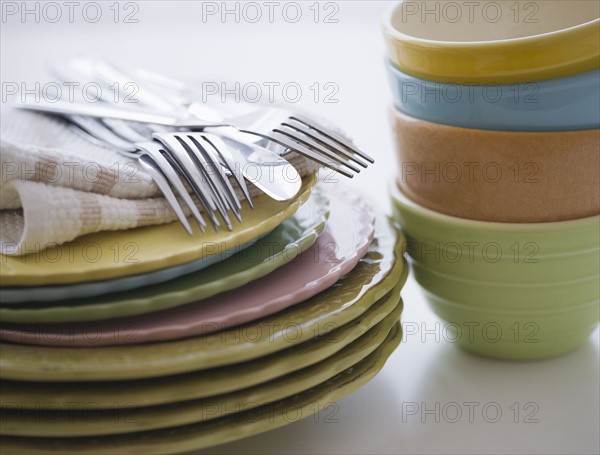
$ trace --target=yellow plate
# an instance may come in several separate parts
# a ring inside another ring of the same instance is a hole
[[[468,6],[465,2],[442,2],[429,0],[417,2],[403,2],[396,5],[384,16],[383,29],[389,56],[396,66],[406,73],[424,79],[442,82],[467,83],[500,83],[529,82],[560,77],[595,69],[600,66],[600,38],[599,1],[557,0],[542,2],[520,1],[490,2]]]
[[[372,379],[383,367],[387,359],[400,343],[402,335],[400,324],[396,323],[388,337],[374,352],[356,364],[330,379],[300,393],[267,405],[213,420],[157,430],[100,437],[58,438],[39,438],[8,436],[3,436],[1,445],[4,453],[33,455],[38,454],[115,454],[124,455],[178,453],[188,452],[244,438],[278,428],[305,417],[315,416],[317,412],[329,407],[335,402],[355,391]]]
[[[235,223],[232,232],[224,229],[217,232],[208,229],[203,233],[196,228],[192,236],[187,235],[178,222],[123,231],[109,231],[83,236],[72,242],[21,257],[0,256],[0,282],[2,286],[52,285],[101,280],[132,275],[170,267],[213,255],[226,250],[237,248],[251,240],[269,232],[295,213],[299,206],[308,199],[315,182],[314,175],[304,179],[303,185],[297,196],[291,201],[277,202],[264,195],[256,198],[254,210],[244,201],[242,205],[243,223]]]

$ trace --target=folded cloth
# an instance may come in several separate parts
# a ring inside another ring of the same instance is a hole
[[[151,178],[135,160],[125,157],[117,152],[88,141],[64,120],[3,105],[0,115],[0,160],[1,170],[0,193],[0,253],[7,255],[24,255],[67,242],[85,234],[108,230],[119,230],[171,222],[178,219]],[[289,154],[285,156],[302,176],[315,172],[319,165],[296,154]],[[259,190],[252,186],[248,189],[253,196],[260,194]]]

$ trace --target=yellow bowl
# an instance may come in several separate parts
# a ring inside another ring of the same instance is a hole
[[[528,82],[566,76],[600,67],[600,2],[584,0],[558,0],[539,2],[524,0],[503,0],[492,2],[441,2],[436,0],[416,1],[405,0],[391,8],[384,18],[383,27],[389,56],[395,65],[408,74],[424,79],[443,82],[468,83],[503,83]]]

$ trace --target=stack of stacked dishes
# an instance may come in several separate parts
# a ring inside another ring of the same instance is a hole
[[[459,346],[482,355],[510,359],[539,359],[569,352],[584,342],[597,325],[599,296],[600,129],[600,3],[595,1],[509,2],[471,3],[467,2],[403,1],[390,10],[383,21],[388,53],[387,67],[394,99],[392,115],[399,165],[392,191],[395,214],[408,238],[408,253],[416,277],[434,311],[447,322],[448,331]]]
[[[314,186],[315,176],[306,179],[298,196],[293,201],[275,202],[264,196],[256,198],[254,211],[244,206],[244,221],[229,232],[185,234],[178,223],[85,236],[67,244],[22,257],[3,257],[0,272],[2,278],[0,316],[2,448],[11,453],[117,453],[121,454],[185,452],[257,434],[306,417],[359,388],[380,370],[400,340],[401,289],[407,276],[403,237],[384,215],[375,215],[365,200],[346,190]]]

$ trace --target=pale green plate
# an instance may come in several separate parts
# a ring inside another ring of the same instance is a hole
[[[39,438],[8,436],[2,437],[2,448],[6,453],[31,455],[52,453],[69,454],[95,454],[144,455],[188,452],[240,439],[280,427],[290,423],[289,410],[293,409],[295,416],[308,417],[334,402],[355,391],[375,376],[383,367],[387,359],[401,341],[401,326],[397,322],[386,339],[375,351],[353,366],[312,388],[297,394],[270,404],[210,421],[196,423],[165,429],[103,437],[57,438]]]
[[[2,424],[0,428],[0,435],[43,437],[65,437],[94,436],[131,433],[190,424],[214,419],[245,410],[256,408],[293,395],[318,385],[355,364],[370,354],[383,342],[394,325],[398,322],[402,309],[402,304],[398,302],[398,296],[395,291],[390,301],[395,305],[390,313],[379,311],[381,322],[370,327],[366,334],[353,341],[341,339],[342,333],[339,334],[339,344],[348,344],[332,356],[326,357],[315,355],[315,364],[271,381],[223,395],[213,396],[203,399],[133,409],[123,404],[120,408],[98,411],[96,407],[85,409],[75,412],[71,409],[58,411],[46,409],[44,413],[44,419],[39,419],[39,409],[25,411],[21,409],[2,409]],[[273,359],[282,372],[293,363],[293,359],[286,359],[286,350],[277,359]],[[332,341],[325,337],[313,343],[314,347]],[[115,413],[121,413],[120,418],[115,421]],[[87,403],[94,402],[90,396]],[[219,375],[212,380],[219,381]]]
[[[287,263],[314,244],[319,234],[323,231],[329,211],[329,200],[322,190],[315,190],[309,199],[298,210],[294,215],[286,220],[270,233],[252,245],[227,259],[202,270],[153,286],[146,286],[128,291],[84,299],[80,303],[76,300],[62,305],[58,302],[31,304],[27,306],[23,304],[15,304],[8,308],[0,308],[0,322],[45,323],[96,320],[128,316],[161,310],[200,300],[238,287],[268,274]],[[122,336],[128,336],[124,326]]]
[[[406,267],[402,258],[405,243],[403,237],[384,216],[379,216],[376,222],[374,239],[367,254],[359,262],[355,269],[332,287],[299,305],[252,323],[204,336],[169,342],[130,346],[102,347],[88,349],[26,346],[11,344],[0,344],[0,378],[18,380],[41,381],[82,381],[132,379],[163,376],[205,369],[247,361],[274,353],[328,332],[357,318],[393,288],[401,279]]]
[[[14,408],[17,402],[20,409],[85,409],[93,403],[94,408],[103,409],[133,408],[171,403],[215,396],[254,386],[266,382],[309,366],[336,353],[350,343],[355,341],[397,307],[399,295],[405,276],[396,287],[387,295],[357,319],[316,339],[311,340],[280,352],[251,361],[213,369],[172,376],[131,381],[48,383],[12,381],[3,380],[0,384],[0,408]]]
[[[3,256],[0,265],[0,280],[3,286],[26,286],[77,283],[102,280],[138,274],[181,264],[213,255],[246,243],[271,231],[294,213],[308,198],[315,181],[314,175],[304,178],[302,189],[291,201],[276,202],[267,196],[256,197],[255,208],[251,209],[245,200],[242,205],[243,223],[234,222],[233,231],[208,229],[202,233],[197,227],[192,236],[185,234],[178,222],[168,224],[117,231],[106,231],[81,237],[64,245],[49,248],[37,254],[30,254],[21,257]],[[215,249],[214,245],[223,245]]]

